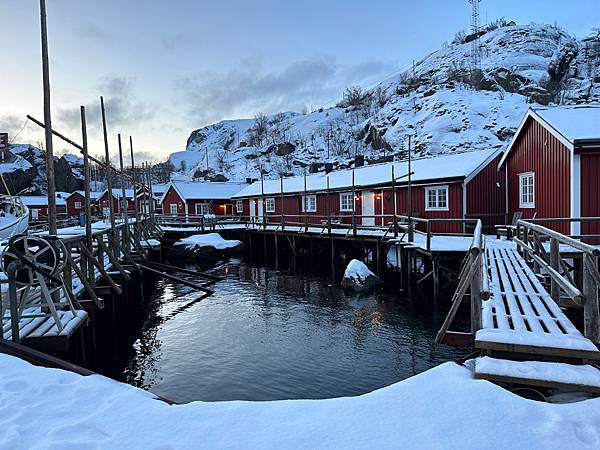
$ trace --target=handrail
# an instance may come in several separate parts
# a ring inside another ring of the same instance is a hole
[[[517,225],[537,232],[555,239],[565,244],[589,254],[593,256],[597,256],[600,255],[600,250],[598,248],[562,234],[553,230],[531,222],[531,221],[520,219],[517,223]]]

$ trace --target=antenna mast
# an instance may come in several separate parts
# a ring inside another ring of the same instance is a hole
[[[479,4],[481,0],[467,0],[471,5],[471,33],[472,37],[471,44],[471,69],[473,74],[476,71],[480,70],[480,53],[479,38],[478,34],[480,27]]]

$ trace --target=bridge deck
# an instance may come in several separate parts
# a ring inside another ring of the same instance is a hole
[[[482,320],[482,329],[477,331],[475,338],[475,348],[526,354],[573,358],[600,359],[600,351],[591,341],[582,335],[553,300],[512,243],[487,241],[486,255],[491,294],[490,300],[483,301]]]

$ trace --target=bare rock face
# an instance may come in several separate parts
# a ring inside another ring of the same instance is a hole
[[[55,179],[56,189],[60,191],[71,192],[78,190],[82,190],[84,187],[83,160],[80,158],[73,155],[64,155],[56,161],[54,165],[55,173]]]
[[[0,164],[0,173],[2,173],[5,183],[0,183],[0,194],[16,194],[30,187],[37,173],[36,168],[24,158],[18,154],[13,162],[5,164]],[[9,192],[6,192],[5,182],[9,190]]]

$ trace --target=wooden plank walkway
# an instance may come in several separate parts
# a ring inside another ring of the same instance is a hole
[[[554,301],[512,243],[504,241],[487,241],[486,253],[489,282],[491,293],[490,299],[482,302],[482,329],[478,330],[475,337],[475,347],[484,350],[499,351],[520,354],[582,359],[600,359],[600,352],[594,344],[582,335]]]

